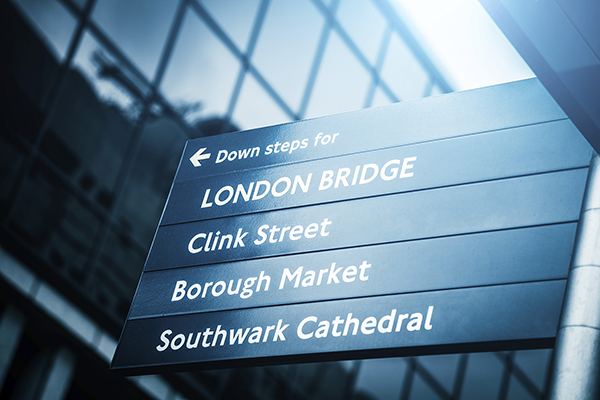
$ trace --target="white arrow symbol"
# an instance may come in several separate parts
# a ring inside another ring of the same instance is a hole
[[[201,154],[207,149],[205,148],[200,148],[191,158],[190,156],[190,160],[194,166],[195,167],[200,167],[201,165],[200,160],[202,160],[209,159],[211,154],[210,153],[206,154]]]

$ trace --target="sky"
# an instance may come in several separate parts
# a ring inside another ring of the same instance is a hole
[[[412,29],[417,33],[434,55],[438,65],[445,73],[455,90],[465,90],[529,78],[535,76],[477,0],[393,0],[399,14],[406,16],[406,20],[413,24]]]

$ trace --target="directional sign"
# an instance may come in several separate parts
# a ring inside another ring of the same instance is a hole
[[[204,368],[463,351],[502,350],[551,346],[555,336],[592,150],[536,79],[273,127],[188,141],[144,269],[111,368],[126,374]]]

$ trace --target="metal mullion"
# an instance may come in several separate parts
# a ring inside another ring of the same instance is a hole
[[[450,399],[451,397],[450,393],[446,390],[440,382],[427,370],[425,366],[416,359],[415,360],[416,371],[430,388],[439,396],[444,399]]]
[[[242,52],[229,37],[220,26],[209,14],[204,8],[197,0],[189,0],[190,4],[192,8],[198,15],[208,26],[213,32],[237,58],[241,60],[245,57]]]
[[[395,11],[386,0],[371,0],[380,11],[394,29],[404,40],[407,45],[420,62],[424,68],[434,77],[444,92],[452,92],[453,90],[449,84],[415,39],[408,28],[401,19],[400,19]]]
[[[333,15],[337,9],[340,0],[333,0],[331,7],[331,13],[324,15],[324,24],[315,54],[307,82],[298,113],[299,119],[304,118],[308,105],[318,74],[325,52],[332,28],[332,23]]]
[[[103,46],[120,62],[126,67],[128,71],[132,73],[137,78],[149,89],[151,89],[151,85],[147,78],[138,69],[124,54],[116,44],[97,26],[91,20],[89,23],[88,29]]]
[[[451,395],[453,399],[459,400],[460,398],[465,379],[467,366],[469,358],[469,354],[460,354],[458,364],[456,371]]]
[[[281,97],[275,90],[258,71],[251,63],[249,66],[249,71],[263,88],[288,115],[291,119],[296,120],[301,119]]]
[[[364,107],[370,107],[372,104],[376,89],[381,79],[381,71],[387,52],[389,48],[389,44],[391,39],[392,31],[388,24],[387,24],[381,41],[380,46],[375,65],[375,69],[377,73],[378,81],[373,77],[365,100]]]
[[[270,0],[262,0],[259,6],[259,8],[248,43],[246,53],[242,58],[242,63],[230,101],[226,113],[228,119],[231,119],[240,94],[243,83],[250,64],[250,60],[253,54],[254,49],[255,49],[259,34],[265,19]]]
[[[342,40],[366,70],[366,72],[370,75],[372,79],[377,81],[388,96],[396,102],[399,100],[387,85],[380,77],[378,71],[371,65],[369,61],[342,26],[325,6],[318,0],[312,0],[325,15],[329,18],[331,18],[333,28],[338,34]]]
[[[193,8],[204,21],[223,42],[226,46],[237,58],[243,62],[244,58],[244,55],[237,47],[225,32],[220,27],[201,5],[195,0],[190,0]],[[251,63],[248,63],[248,71],[256,78],[259,83],[276,102],[292,119],[297,120],[298,116],[293,111],[281,97]]]

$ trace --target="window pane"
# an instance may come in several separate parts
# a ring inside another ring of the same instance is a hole
[[[328,42],[324,58],[318,74],[315,86],[309,104],[306,117],[308,118],[355,110],[362,108],[366,97],[370,81],[370,77],[367,72],[337,35],[332,32]]]
[[[388,399],[400,399],[401,386],[407,366],[403,358],[391,358],[389,359],[381,359],[363,360],[356,378],[355,389],[355,393],[362,393],[368,395],[363,398]]]
[[[235,123],[241,130],[254,128],[288,122],[291,120],[249,73],[247,74],[233,116]]]
[[[459,357],[458,355],[439,355],[435,356],[418,357],[418,361],[444,388],[448,393],[452,393],[456,370],[458,365]]]
[[[46,0],[42,1],[36,0],[15,0],[17,6],[53,55],[57,60],[61,60],[66,54],[71,37],[76,25],[76,21],[58,1],[52,0]]]
[[[498,397],[503,370],[503,367],[495,355],[491,353],[474,353],[469,355],[464,381],[461,394],[461,400],[494,399]]]
[[[100,221],[96,214],[90,210],[88,206],[75,197],[57,176],[41,162],[37,161],[23,183],[20,193],[15,202],[10,222],[16,233],[34,247],[40,256],[59,272],[77,283],[83,283],[85,276],[85,267],[100,225]]]
[[[378,87],[375,92],[372,103],[371,102],[371,107],[385,105],[391,104],[393,102],[385,93],[382,89]]]
[[[546,349],[537,350],[519,351],[515,353],[514,361],[532,381],[540,391],[544,391],[546,376],[552,353],[552,350]]]
[[[144,127],[140,144],[118,208],[117,217],[119,221],[143,247],[149,248],[152,239],[157,226],[186,141],[186,137],[173,121],[163,116],[159,116],[154,119],[148,121]]]
[[[397,34],[393,34],[389,45],[384,64],[382,69],[381,76],[400,100],[405,100],[417,98],[421,98],[429,78],[427,73],[402,39]]]
[[[227,111],[233,88],[240,66],[239,62],[223,44],[193,12],[187,11],[171,60],[167,68],[165,77],[162,82],[161,89],[170,102],[179,108],[185,108],[190,106],[199,105],[199,111],[194,113],[188,113],[185,117],[188,122],[192,123],[199,119],[203,119],[215,115],[224,115]]]
[[[25,155],[27,152],[24,146],[20,145],[17,140],[13,140],[5,135],[6,130],[2,129],[0,131],[0,200],[1,204],[7,199],[15,180],[17,174],[25,159]],[[4,214],[5,207],[0,207],[0,213]]]
[[[254,22],[260,0],[202,0],[202,3],[206,8],[210,14],[236,45],[240,51],[245,52]]]
[[[310,2],[305,0],[298,0],[291,2],[287,0],[275,0],[270,3],[265,22],[252,60],[259,71],[291,108],[295,111],[299,108],[316,51],[319,39],[324,23],[323,18]]]
[[[145,259],[145,255],[139,253],[125,235],[120,235],[109,229],[105,242],[94,269],[94,274],[89,282],[88,291],[90,297],[108,312],[122,320],[126,317]]]
[[[409,399],[412,400],[441,400],[445,398],[440,396],[439,396],[427,383],[419,374],[416,373],[414,374]]]
[[[179,1],[157,1],[150,4],[145,0],[99,0],[94,7],[92,18],[97,22],[110,38],[114,40],[123,51],[146,76],[150,81],[153,77]]]
[[[10,135],[20,135],[31,142],[35,140],[41,127],[44,115],[43,111],[59,69],[59,64],[49,44],[24,20],[22,13],[15,10],[12,3],[6,2],[0,2],[0,15],[3,34],[3,55],[0,59],[0,69],[2,69],[0,99],[4,108],[2,116],[2,123]]]
[[[386,21],[370,0],[342,0],[337,11],[337,16],[342,26],[356,44],[372,65],[375,64],[377,55],[386,25]]]
[[[68,72],[56,105],[54,116],[42,143],[41,150],[65,173],[107,209],[112,206],[114,199],[113,188],[123,161],[140,103],[124,89],[118,86],[112,81],[102,77],[102,72],[93,70],[93,58],[98,54],[105,54],[99,44],[93,40],[91,36],[86,36],[78,53],[75,62],[77,68]],[[112,68],[119,69],[115,63]]]

